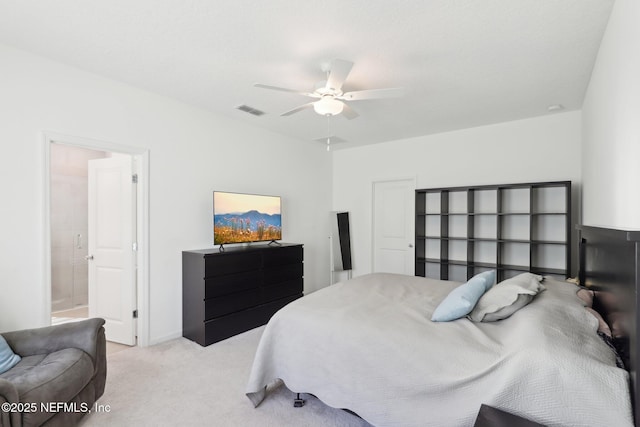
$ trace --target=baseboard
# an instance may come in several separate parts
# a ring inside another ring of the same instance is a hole
[[[179,331],[163,336],[164,337],[152,338],[149,341],[149,346],[157,345],[158,344],[178,338],[182,337],[182,331]]]

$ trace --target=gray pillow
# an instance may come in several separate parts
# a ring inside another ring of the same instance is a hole
[[[520,309],[530,303],[537,294],[546,288],[540,283],[543,279],[541,276],[530,273],[524,273],[501,282],[497,284],[487,291],[480,299],[472,312],[468,315],[469,319],[475,322],[491,322],[501,320],[507,318]]]

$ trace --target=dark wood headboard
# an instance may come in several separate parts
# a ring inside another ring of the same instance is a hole
[[[640,395],[637,391],[637,371],[640,367],[640,359],[638,329],[638,322],[640,299],[640,231],[631,231],[579,225],[580,253],[580,263],[579,278],[581,284],[595,290],[600,290],[613,294],[620,303],[624,314],[624,323],[629,341],[629,357],[625,362],[630,373],[630,383],[634,416],[636,426],[640,426]]]

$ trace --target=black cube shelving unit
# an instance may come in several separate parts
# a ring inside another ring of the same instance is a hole
[[[416,190],[415,275],[445,280],[465,281],[481,271],[497,269],[498,281],[526,272],[565,278],[570,275],[571,247],[571,181],[566,181],[545,182],[422,189]]]

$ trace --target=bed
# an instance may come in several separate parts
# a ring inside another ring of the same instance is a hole
[[[472,426],[482,403],[548,426],[633,426],[633,412],[628,370],[617,367],[615,351],[597,335],[598,321],[585,308],[585,304],[576,294],[578,287],[574,284],[549,278],[544,281],[546,290],[537,295],[535,301],[500,322],[476,323],[465,318],[451,322],[431,322],[430,317],[437,305],[460,283],[408,276],[381,273],[362,276],[330,286],[291,303],[274,315],[266,327],[258,348],[247,388],[247,395],[256,407],[267,397],[267,386],[281,380],[291,391],[312,394],[329,406],[347,409],[375,426]],[[583,267],[584,280],[590,273]],[[587,258],[588,250],[580,252]]]

